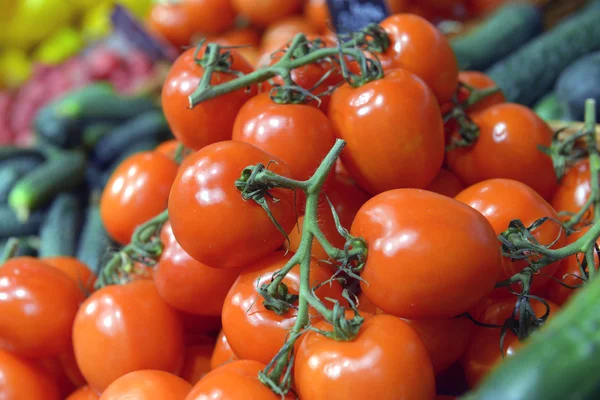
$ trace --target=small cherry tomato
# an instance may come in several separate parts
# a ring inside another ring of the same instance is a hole
[[[278,248],[286,238],[277,228],[260,205],[253,201],[245,201],[235,184],[246,167],[261,163],[275,173],[291,178],[292,174],[288,165],[282,160],[250,144],[236,141],[223,141],[206,147],[187,158],[181,167],[171,190],[169,201],[169,215],[176,240],[189,255],[208,266],[216,268],[239,268],[260,259]],[[295,210],[292,190],[276,188],[269,191],[266,201],[273,216],[285,232],[289,232],[294,225]]]
[[[295,15],[279,20],[273,24],[269,25],[264,31],[261,42],[261,47],[264,49],[271,49],[280,47],[286,45],[296,34],[301,33],[307,35],[319,33],[316,27],[308,20],[300,16]]]
[[[4,350],[0,350],[0,394],[2,399],[10,400],[14,399],[33,400],[37,399],[52,400],[60,400],[58,385],[47,375],[43,369],[35,365],[31,362],[20,358],[9,352]]]
[[[120,377],[110,384],[102,393],[100,400],[163,400],[167,399],[172,400],[184,400],[192,387],[188,382],[178,376],[159,370],[137,370],[129,373]]]
[[[78,287],[89,293],[93,292],[96,276],[85,264],[74,257],[64,256],[57,256],[55,257],[50,257],[42,258],[41,261],[60,270],[70,277],[74,281],[77,283]]]
[[[582,209],[591,194],[591,185],[589,164],[589,160],[587,159],[578,162],[569,169],[562,179],[558,188],[553,196],[551,204],[557,212],[561,212],[576,213]],[[586,213],[581,223],[589,222],[591,217],[590,213]]]
[[[327,26],[331,23],[329,10],[327,5],[326,0],[307,0],[305,5],[304,12],[305,17],[317,28],[319,32],[324,32]]]
[[[464,189],[464,185],[460,181],[453,173],[447,170],[442,168],[434,179],[425,189],[436,193],[444,195],[448,197],[454,197]]]
[[[212,370],[217,368],[225,364],[239,359],[233,352],[222,330],[218,335],[217,341],[212,354],[210,362],[210,369]]]
[[[236,12],[233,8],[230,0],[183,0],[183,6],[185,10],[188,21],[188,25],[192,35],[196,34],[218,34],[224,32],[234,26],[236,16]]]
[[[192,385],[194,385],[207,373],[211,370],[211,357],[213,352],[214,346],[213,344],[205,344],[201,345],[187,346],[185,353],[185,359],[180,376]]]
[[[248,18],[252,23],[254,25],[264,27],[279,21],[285,17],[296,13],[301,10],[304,0],[288,0],[284,1],[278,0],[231,0],[231,2],[236,11]]]
[[[99,400],[99,395],[94,392],[89,386],[83,386],[72,393],[64,400]]]
[[[170,159],[175,160],[175,156],[178,148],[180,144],[177,140],[173,139],[172,140],[168,140],[162,143],[154,149],[157,152],[163,154],[170,158]],[[183,159],[194,152],[189,149],[184,147],[183,152]]]
[[[483,73],[478,71],[461,71],[459,74],[459,81],[476,89],[487,89],[497,87],[497,85],[490,77]],[[504,103],[505,99],[504,94],[500,91],[487,97],[471,106],[466,109],[467,112],[472,113],[488,108],[494,105]],[[461,103],[467,100],[470,94],[469,90],[465,88],[460,88],[458,94],[458,101]]]
[[[211,43],[217,43],[223,46],[248,46],[256,48],[260,47],[261,36],[259,31],[257,28],[250,26],[245,26],[247,27],[237,28],[218,35],[211,35],[207,36],[207,41]]]
[[[192,34],[189,24],[189,19],[184,4],[180,2],[171,2],[167,3],[154,3],[148,17],[147,24],[150,30],[157,33],[174,46],[178,48],[189,45]]]

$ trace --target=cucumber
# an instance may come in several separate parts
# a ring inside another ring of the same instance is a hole
[[[27,237],[16,237],[19,241],[15,257],[28,256],[37,257],[38,253],[37,247],[35,242],[39,242],[39,239],[32,237],[25,236]],[[0,241],[0,255],[3,254],[5,247],[7,243],[10,238],[2,238]]]
[[[22,175],[18,169],[7,167],[0,169],[0,204],[4,205],[7,203],[9,194],[11,189],[15,185]]]
[[[93,123],[83,129],[82,136],[82,142],[84,146],[88,149],[92,149],[104,135],[110,131],[115,128],[115,124],[111,122],[99,122],[97,123]]]
[[[87,163],[85,171],[85,181],[87,185],[90,190],[99,189],[97,190],[102,190],[106,183],[103,171],[98,167],[92,163]]]
[[[79,230],[81,223],[81,212],[79,200],[75,195],[68,193],[60,193],[55,198],[49,208],[45,218],[40,228],[40,248],[39,253],[40,257],[69,256],[75,256],[79,234]]]
[[[86,162],[86,158],[84,153],[80,151],[61,151],[27,174],[14,186],[9,195],[9,204],[19,215],[21,219],[26,218],[29,211],[36,208],[45,203],[56,194],[64,190],[67,190],[76,186],[83,181]]]
[[[98,274],[102,261],[108,250],[110,243],[109,237],[103,225],[98,204],[92,200],[87,208],[85,220],[76,254],[78,259],[85,263],[95,274]]]
[[[522,348],[492,371],[474,391],[461,398],[461,400],[587,400],[600,399],[600,382],[596,374],[600,366],[600,314],[597,309],[600,304],[600,279],[595,279],[574,295],[572,299],[546,324],[542,330],[532,334]]]
[[[556,120],[569,121],[573,119],[568,112],[559,104],[556,94],[552,92],[545,96],[539,101],[535,105],[533,109],[539,117],[546,121],[558,121]]]
[[[555,89],[558,101],[563,108],[576,120],[583,121],[584,113],[584,106],[586,99],[591,98],[596,100],[596,114],[600,113],[600,52],[596,52],[581,58],[570,65],[562,72],[557,82]]]
[[[44,154],[37,149],[33,148],[27,148],[8,146],[0,146],[0,163],[7,162],[12,159],[19,158],[30,158],[39,160],[41,163],[45,158]]]
[[[542,32],[543,24],[543,12],[533,4],[523,3],[509,3],[496,11],[491,15],[476,28],[464,35],[458,36],[451,40],[451,45],[455,53],[461,69],[483,70],[505,57],[523,45]]]
[[[572,61],[592,52],[600,49],[600,7],[588,7],[565,20],[551,30],[537,37],[504,59],[495,64],[486,72],[502,90],[507,100],[530,106],[547,93],[552,90],[560,74]]]
[[[11,236],[16,236],[37,235],[46,214],[46,210],[36,210],[29,214],[27,220],[23,222],[18,218],[16,212],[6,205],[0,206],[0,238],[7,238]]]
[[[102,181],[106,184],[114,171],[123,161],[132,155],[141,152],[154,150],[158,146],[159,142],[157,139],[151,138],[146,138],[145,140],[137,142],[133,144],[127,148],[122,153],[107,169],[104,174],[105,176]]]

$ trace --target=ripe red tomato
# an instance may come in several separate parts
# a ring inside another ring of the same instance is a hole
[[[207,373],[211,370],[211,357],[213,352],[214,344],[203,344],[199,345],[187,346],[185,353],[185,359],[180,376],[192,385],[194,385]]]
[[[231,138],[231,132],[236,115],[243,104],[256,93],[256,87],[254,86],[219,96],[201,103],[190,110],[188,96],[192,94],[199,84],[205,70],[194,58],[195,48],[191,48],[179,56],[172,66],[164,82],[161,98],[165,116],[175,137],[187,147],[197,150],[209,144],[229,139]],[[246,74],[252,72],[252,68],[245,59],[233,50],[228,50],[232,55],[232,69]],[[212,74],[210,84],[215,85],[231,81],[238,76],[232,73],[216,72]],[[204,48],[199,52],[197,57],[201,58],[204,54]]]
[[[77,362],[86,380],[93,389],[100,392],[118,378],[130,372],[145,369],[158,369],[173,373],[178,373],[183,363],[184,350],[182,325],[176,312],[161,299],[153,282],[149,280],[139,280],[123,285],[114,285],[105,287],[92,294],[82,305],[76,317],[73,327],[73,345]]]
[[[458,84],[458,64],[453,51],[446,37],[436,27],[426,20],[418,16],[410,14],[396,14],[385,19],[380,24],[389,36],[391,44],[387,51],[380,56],[385,70],[389,70],[397,68],[403,68],[419,76],[432,90],[440,104],[444,104],[450,100]]]
[[[537,220],[544,217],[558,219],[556,212],[543,198],[532,189],[523,183],[506,179],[492,179],[475,184],[458,194],[455,198],[479,211],[489,221],[497,235],[508,229],[509,223],[515,219],[520,219],[527,228]],[[565,240],[565,235],[560,226],[552,221],[548,221],[531,233],[540,245],[549,245],[555,242],[552,248],[559,248],[564,246]],[[504,280],[517,273],[527,266],[527,260],[512,261],[509,257],[502,257],[502,271],[498,280]],[[551,280],[547,275],[551,275],[559,268],[561,260],[545,267],[542,274],[535,276],[532,282],[532,287],[535,291],[545,286]]]
[[[155,152],[161,153],[173,160],[175,160],[175,156],[177,151],[177,149],[180,143],[177,140],[173,139],[172,140],[168,140],[162,143],[155,148]],[[183,151],[183,159],[194,152],[189,149],[184,148]]]
[[[94,290],[94,285],[96,278],[95,274],[82,262],[75,257],[63,256],[57,256],[55,257],[48,257],[41,259],[43,262],[60,270],[70,277],[74,281],[77,283],[78,287],[90,293]]]
[[[5,350],[0,350],[0,395],[2,399],[29,399],[60,400],[58,385],[45,373],[43,369]]]
[[[191,314],[220,316],[224,300],[231,286],[241,271],[237,269],[217,269],[209,267],[197,261],[187,254],[176,241],[170,223],[166,222],[161,232],[161,238],[164,248],[158,263],[155,268],[154,279],[158,292],[165,302],[174,308]]]
[[[385,312],[405,318],[415,319],[428,318],[451,318],[467,310],[492,291],[500,270],[500,254],[495,232],[488,222],[481,214],[453,199],[428,191],[412,189],[399,189],[380,194],[367,201],[359,211],[353,223],[351,231],[352,235],[364,238],[368,244],[368,258],[362,274],[361,288],[367,297]],[[469,235],[458,235],[457,232],[469,232]]]
[[[212,354],[210,362],[210,369],[212,370],[217,368],[224,364],[234,361],[239,359],[233,352],[222,330],[218,335],[217,341]]]
[[[277,21],[266,28],[263,34],[261,42],[261,48],[266,49],[274,49],[286,45],[288,41],[292,40],[296,34],[301,33],[307,35],[319,33],[316,27],[309,20],[297,15],[293,15]]]
[[[319,32],[325,31],[326,27],[331,23],[329,10],[326,3],[326,0],[307,0],[304,9],[304,14],[307,19],[317,28]]]
[[[442,168],[434,179],[426,188],[426,190],[430,191],[450,197],[454,197],[464,189],[464,185],[460,181],[453,173],[443,168]]]
[[[224,32],[234,26],[236,13],[231,4],[231,0],[183,0],[183,6],[185,9],[189,27],[192,35],[197,34],[216,34]]]
[[[74,392],[69,396],[65,399],[68,400],[99,400],[99,395],[94,392],[89,386],[83,386]]]
[[[71,327],[80,304],[84,299],[84,295],[75,282],[63,272],[32,257],[17,257],[6,261],[0,268],[0,343],[0,349],[7,350],[21,356],[35,358],[52,357],[67,351],[71,342]]]
[[[461,71],[459,74],[459,81],[476,89],[485,89],[497,87],[497,85],[490,77],[483,73],[478,71]],[[472,113],[488,108],[494,105],[504,103],[505,99],[504,94],[500,91],[486,98],[466,109],[467,112]],[[458,94],[458,99],[461,104],[468,99],[470,92],[465,88],[460,88]]]
[[[178,169],[178,165],[166,156],[157,152],[140,152],[129,157],[119,165],[110,178],[102,194],[100,205],[100,209],[102,220],[107,231],[113,239],[123,245],[128,244],[136,227],[165,210],[170,190]]]
[[[99,400],[162,400],[166,399],[173,400],[184,400],[192,387],[189,383],[177,376],[160,370],[138,370],[120,377],[110,384],[103,392]]]
[[[351,341],[335,341],[313,331],[308,332],[299,347],[294,365],[295,386],[300,398],[315,400],[325,399],[330,400],[342,399],[346,400],[371,398],[384,400],[401,398],[412,399],[432,399],[435,395],[435,386],[433,369],[426,349],[415,330],[402,320],[388,315],[379,315],[366,318],[357,337]],[[331,325],[323,321],[316,324],[314,328],[331,331]]]
[[[562,179],[558,188],[553,196],[551,204],[557,212],[563,212],[576,213],[581,210],[584,205],[591,195],[591,185],[589,164],[589,160],[587,159],[578,162],[569,169]],[[591,215],[587,214],[581,221],[583,223],[589,222]],[[564,217],[567,219],[570,217]]]
[[[65,376],[71,381],[75,388],[81,387],[87,384],[77,364],[75,357],[73,348],[71,343],[69,350],[64,353],[60,354],[57,359],[63,371]]]
[[[257,48],[260,46],[261,36],[260,31],[256,28],[252,26],[245,26],[247,27],[242,27],[231,30],[218,35],[207,35],[207,41],[213,43],[217,43],[223,46],[247,46]]]
[[[147,24],[150,29],[157,33],[177,48],[189,45],[192,34],[189,24],[189,18],[186,10],[183,4],[179,2],[169,3],[154,3],[148,17]]]
[[[400,69],[388,73],[385,78],[370,82],[358,88],[345,84],[336,90],[331,98],[329,115],[339,136],[348,143],[341,155],[342,161],[353,179],[363,188],[374,194],[395,188],[408,187],[424,188],[434,179],[441,167],[444,155],[444,136],[443,125],[438,105],[432,93],[422,80],[410,72]]]
[[[525,183],[531,187],[547,200],[551,198],[557,187],[556,178],[551,158],[540,151],[537,146],[550,146],[553,134],[549,126],[530,109],[524,106],[512,103],[503,103],[491,107],[472,115],[473,122],[479,127],[480,133],[479,137],[473,146],[464,148],[458,148],[448,152],[447,157],[449,169],[456,174],[464,184],[469,185],[488,179],[499,178],[513,179]]]
[[[292,173],[286,162],[250,144],[236,141],[226,141],[208,146],[188,157],[181,167],[172,187],[169,202],[169,215],[176,240],[189,255],[208,266],[219,268],[239,268],[262,258],[282,245],[285,239],[261,207],[253,201],[245,201],[234,184],[246,167],[261,163],[277,174],[292,178]],[[267,202],[273,216],[287,233],[291,230],[295,222],[293,191],[276,188],[268,191],[277,201],[267,197]]]
[[[222,317],[223,331],[233,351],[239,358],[259,361],[265,364],[269,363],[283,345],[286,337],[296,320],[297,310],[292,308],[285,314],[279,315],[265,308],[262,297],[257,293],[257,288],[266,283],[270,282],[274,274],[282,268],[292,256],[279,251],[244,269],[230,290],[224,304]],[[327,304],[331,304],[324,298],[337,299],[343,305],[342,289],[338,282],[334,282],[330,285],[324,285],[315,292]],[[314,286],[327,280],[331,277],[331,272],[325,267],[321,267],[314,260],[311,264],[311,270],[310,283]],[[287,285],[289,293],[298,293],[300,283],[299,266],[295,266],[282,281]],[[318,314],[310,307],[310,315],[317,320]]]
[[[303,0],[287,0],[283,2],[279,0],[231,0],[231,2],[236,11],[245,16],[251,21],[253,25],[264,27],[280,20],[285,17],[296,13],[301,10],[304,2]]]

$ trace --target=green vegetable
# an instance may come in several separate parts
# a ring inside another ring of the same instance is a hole
[[[37,247],[39,244],[39,239],[36,237],[31,237],[27,236],[25,237],[17,237],[18,241],[19,241],[18,245],[17,250],[14,256],[17,257],[24,256],[28,256],[37,257],[38,253]],[[0,241],[0,254],[3,254],[3,252],[7,243],[10,238],[2,238]]]
[[[158,146],[159,142],[157,139],[151,138],[146,138],[145,140],[137,142],[133,144],[122,152],[119,158],[114,161],[110,165],[106,170],[102,179],[103,185],[105,185],[116,168],[126,159],[130,156],[137,153],[145,151],[149,151],[153,150]]]
[[[33,148],[27,148],[8,146],[0,146],[0,168],[4,166],[4,163],[8,163],[15,159],[20,158],[25,158],[41,162],[45,160],[45,156],[40,150]]]
[[[93,123],[83,129],[82,138],[82,142],[85,147],[89,149],[93,148],[102,138],[106,134],[115,128],[115,124],[110,122],[99,122],[97,123]]]
[[[567,121],[571,120],[569,113],[559,104],[557,97],[555,93],[550,93],[535,104],[534,110],[540,117],[546,121],[555,121],[560,120]]]
[[[576,120],[583,121],[584,115],[584,106],[587,99],[592,99],[596,100],[596,113],[600,112],[600,52],[594,52],[579,59],[568,66],[561,74],[557,82],[555,90],[559,104]]]
[[[60,193],[53,201],[40,228],[40,248],[39,253],[40,257],[67,256],[75,256],[79,234],[79,230],[81,223],[81,212],[79,200],[75,195],[68,193]]]
[[[103,225],[99,207],[96,201],[92,201],[88,207],[84,224],[82,230],[81,236],[77,250],[77,258],[86,264],[94,273],[98,273],[103,258],[107,253],[108,246],[110,245],[110,239]]]
[[[29,214],[27,220],[23,221],[18,218],[16,213],[7,205],[0,205],[0,238],[7,238],[11,236],[16,236],[37,235],[37,234],[45,216],[46,212],[45,210],[37,210]]]
[[[22,175],[18,170],[8,167],[0,169],[0,204],[7,204],[8,198],[10,191]]]

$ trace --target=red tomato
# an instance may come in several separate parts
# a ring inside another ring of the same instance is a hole
[[[225,364],[239,359],[233,352],[222,330],[218,335],[217,341],[212,354],[210,362],[210,369],[212,370],[217,368]]]
[[[62,271],[77,283],[78,287],[90,293],[94,290],[94,285],[96,278],[95,274],[82,262],[74,257],[64,256],[57,256],[55,257],[48,257],[41,259],[41,261]]]
[[[84,295],[73,280],[64,273],[32,257],[17,257],[6,261],[0,269],[0,349],[7,350],[19,355],[34,358],[52,357],[67,351],[71,342],[71,327],[80,304],[84,299]]]
[[[285,17],[296,13],[301,10],[304,2],[303,0],[288,0],[284,1],[276,0],[231,0],[232,4],[236,11],[245,16],[256,26],[266,26],[280,20]]]
[[[180,47],[189,45],[192,34],[189,24],[189,19],[184,4],[178,2],[170,3],[157,3],[153,4],[147,23],[150,29],[160,35],[175,47]]]
[[[340,138],[346,141],[347,145],[341,155],[342,161],[353,179],[362,187],[373,194],[396,188],[407,187],[424,188],[433,180],[439,171],[444,157],[444,130],[439,108],[431,91],[416,75],[404,70],[396,70],[387,74],[385,78],[370,82],[358,88],[345,84],[336,90],[331,99],[329,115]]]
[[[4,350],[0,350],[0,395],[2,399],[10,400],[14,399],[33,400],[39,399],[50,400],[60,400],[58,387],[54,381],[39,367],[30,362],[20,358],[13,354]],[[2,269],[6,268],[3,265]]]
[[[206,344],[202,345],[187,346],[185,353],[185,360],[180,376],[192,385],[194,385],[207,373],[211,370],[211,357],[215,346],[212,344]]]
[[[74,351],[72,345],[71,345],[68,351],[59,355],[57,358],[61,366],[65,376],[71,381],[74,387],[78,388],[83,386],[87,384],[78,366],[75,358]]]
[[[509,223],[515,219],[520,219],[527,228],[537,220],[544,217],[559,219],[552,206],[533,190],[525,184],[516,181],[505,179],[491,179],[474,185],[464,190],[455,197],[458,201],[462,202],[474,208],[487,218],[497,235],[508,229]],[[560,226],[552,221],[548,221],[531,233],[541,245],[549,245],[557,241],[551,248],[558,248],[563,247],[565,240],[565,235]],[[502,271],[498,280],[504,280],[517,273],[527,266],[527,260],[514,261],[504,256],[502,262]],[[547,275],[551,275],[559,268],[561,260],[545,267],[542,273],[534,277],[532,284],[533,289],[538,289],[544,287],[550,279]]]
[[[277,21],[266,28],[263,34],[261,42],[261,47],[270,49],[280,47],[286,45],[288,41],[292,40],[296,34],[301,33],[306,35],[319,33],[317,28],[308,20],[300,16],[295,15]]]
[[[239,274],[239,269],[217,269],[209,267],[197,261],[187,254],[176,241],[170,224],[168,221],[162,229],[161,236],[164,248],[159,261],[155,268],[154,279],[158,292],[165,302],[176,309],[193,314],[220,316],[224,300],[231,286]]]
[[[271,281],[273,274],[281,269],[292,256],[283,252],[277,252],[244,269],[239,277],[230,290],[224,304],[222,317],[223,325],[223,331],[233,351],[239,358],[259,361],[266,364],[275,356],[284,343],[285,339],[296,320],[297,309],[290,309],[285,315],[279,315],[266,309],[263,304],[263,300],[256,288]],[[343,305],[342,289],[338,282],[333,281],[331,285],[324,285],[316,291],[317,296],[328,304],[332,304],[324,298],[337,299]],[[331,272],[325,267],[321,267],[314,260],[311,264],[311,287],[323,282],[331,278]],[[295,266],[282,281],[287,285],[289,293],[298,293],[300,283],[299,266]],[[309,312],[313,318],[318,319],[318,314],[311,308]]]
[[[255,361],[247,360],[239,360],[224,365],[212,371],[208,374],[196,384],[188,395],[184,400],[202,400],[206,399],[215,400],[241,399],[264,400],[291,400],[295,398],[290,393],[283,399],[258,380],[258,373],[264,369],[265,365]]]
[[[447,170],[442,168],[434,179],[426,188],[426,190],[430,191],[450,197],[454,197],[455,196],[464,189],[464,185],[460,181],[453,173]]]
[[[478,71],[461,71],[459,74],[459,81],[476,89],[485,89],[497,87],[497,85],[490,77],[483,73]],[[472,113],[488,108],[494,105],[504,103],[505,99],[504,95],[501,91],[487,97],[479,102],[466,109],[467,112]],[[460,88],[458,95],[458,99],[461,104],[468,99],[470,92],[465,88]]]
[[[217,43],[223,46],[248,46],[256,48],[260,46],[261,36],[259,30],[251,26],[241,28],[237,28],[221,34],[219,35],[208,36],[206,41],[213,43]]]
[[[381,315],[369,317],[365,320],[357,337],[351,341],[335,341],[313,331],[308,332],[299,347],[294,365],[295,386],[300,398],[315,400],[325,399],[330,400],[342,399],[346,400],[371,398],[384,400],[404,398],[409,399],[432,399],[435,395],[435,386],[433,370],[427,351],[417,333],[405,322],[392,316]],[[331,325],[323,321],[316,324],[314,328],[331,331]]]
[[[186,345],[214,343],[214,335],[220,331],[221,327],[221,316],[204,316],[191,314],[183,312],[179,312],[180,318],[183,324],[186,338]],[[210,336],[211,340],[206,339]]]
[[[65,399],[68,400],[99,400],[100,397],[88,386],[83,386],[74,392],[69,396]]]
[[[453,51],[446,37],[433,25],[426,20],[418,16],[410,14],[396,14],[387,18],[380,24],[389,36],[391,44],[387,51],[381,55],[385,70],[403,68],[419,76],[432,90],[440,104],[448,102],[451,98],[458,85],[458,64]]]
[[[225,31],[232,27],[235,23],[236,13],[231,4],[231,0],[183,0],[183,6],[185,9],[189,27],[192,34],[217,34]]]
[[[177,150],[180,143],[177,140],[173,139],[172,140],[168,140],[162,143],[155,148],[155,152],[157,152],[165,155],[174,161]],[[187,157],[188,155],[194,153],[190,149],[184,148],[183,151],[183,158]]]
[[[76,389],[76,387],[66,374],[66,373],[57,357],[49,358],[35,360],[36,365],[42,369],[46,375],[52,379],[56,383],[61,398],[65,398]]]
[[[480,128],[480,135],[473,147],[459,148],[448,152],[447,157],[449,168],[464,184],[469,185],[488,179],[499,178],[513,179],[525,183],[531,187],[547,200],[551,198],[557,187],[556,178],[551,158],[540,151],[537,146],[550,146],[553,134],[549,126],[530,109],[524,106],[512,103],[505,103],[496,105],[472,115],[472,120]]]
[[[182,53],[172,66],[165,80],[161,94],[162,105],[166,118],[175,137],[187,147],[197,150],[209,144],[230,139],[235,117],[242,105],[257,92],[254,86],[219,96],[201,103],[190,110],[188,97],[192,94],[199,84],[205,69],[194,60],[195,47]],[[248,73],[252,72],[252,67],[234,50],[228,50],[232,55],[232,70]],[[216,72],[212,74],[210,84],[215,85],[231,81],[238,76],[232,73]],[[204,47],[196,57],[201,58],[204,54]]]
[[[181,167],[171,190],[169,201],[169,215],[176,240],[189,255],[208,266],[219,268],[239,268],[262,258],[279,247],[285,239],[261,207],[253,201],[245,201],[234,184],[246,167],[261,163],[277,174],[292,178],[291,171],[286,162],[250,144],[236,141],[226,141],[208,146],[188,157]],[[278,188],[268,191],[277,201],[267,197],[267,202],[272,215],[287,233],[291,230],[295,222],[293,191]]]
[[[330,23],[331,23],[329,10],[326,3],[326,0],[307,0],[305,5],[304,12],[305,17],[317,28],[319,32],[323,32]]]
[[[153,282],[149,280],[139,280],[123,285],[114,285],[105,287],[92,294],[82,305],[75,320],[73,328],[73,344],[78,365],[90,386],[99,393],[118,378],[130,372],[145,369],[158,369],[177,374],[182,366],[184,352],[183,329],[176,311],[169,307],[160,297]]]
[[[102,194],[100,205],[100,209],[102,220],[107,231],[113,239],[123,245],[128,244],[136,227],[165,210],[170,190],[178,169],[178,165],[166,156],[157,152],[140,152],[129,157],[119,165],[110,178]]]
[[[368,258],[362,274],[361,288],[367,297],[380,308],[393,315],[411,319],[432,318],[451,318],[467,310],[492,291],[500,270],[500,254],[495,232],[482,215],[471,208],[445,196],[423,190],[399,189],[380,194],[367,201],[359,211],[353,223],[351,231],[352,235],[364,238],[368,244]],[[457,232],[469,232],[469,235],[458,235]]]
[[[578,162],[569,169],[562,179],[558,188],[553,196],[551,204],[557,212],[563,212],[576,213],[582,209],[591,194],[591,185],[589,164],[589,160],[587,159]],[[591,215],[587,214],[581,221],[583,223],[589,222]]]
[[[172,400],[184,400],[192,387],[189,383],[177,376],[160,370],[138,370],[120,377],[110,384],[103,392],[99,400],[163,400],[167,399]]]

